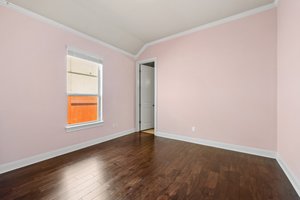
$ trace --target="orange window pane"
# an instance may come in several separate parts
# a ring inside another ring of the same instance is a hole
[[[68,96],[68,124],[74,124],[87,122],[94,121],[98,120],[98,96]]]

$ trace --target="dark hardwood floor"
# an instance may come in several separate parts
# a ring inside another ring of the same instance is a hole
[[[130,135],[74,152],[23,168],[0,175],[0,200],[13,199],[59,199],[64,200],[77,199],[130,200],[165,200],[169,199],[200,200],[207,200],[211,199],[220,200],[267,200],[271,199],[278,200],[300,200],[292,186],[275,160],[246,154],[161,138],[145,133],[135,133]]]

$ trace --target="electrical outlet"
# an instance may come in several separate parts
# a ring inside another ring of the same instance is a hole
[[[196,131],[196,127],[194,126],[192,126],[192,132],[195,132]]]

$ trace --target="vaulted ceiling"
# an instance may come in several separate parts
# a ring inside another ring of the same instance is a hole
[[[81,32],[112,45],[132,54],[136,54],[145,44],[180,32],[237,14],[269,4],[273,3],[274,0],[182,0],[9,0],[9,2],[27,9]]]

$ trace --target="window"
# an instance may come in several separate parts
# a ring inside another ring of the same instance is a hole
[[[79,53],[74,51],[68,50],[67,61],[67,94],[68,98],[67,129],[81,129],[82,127],[94,125],[102,123],[102,65],[101,60]]]

